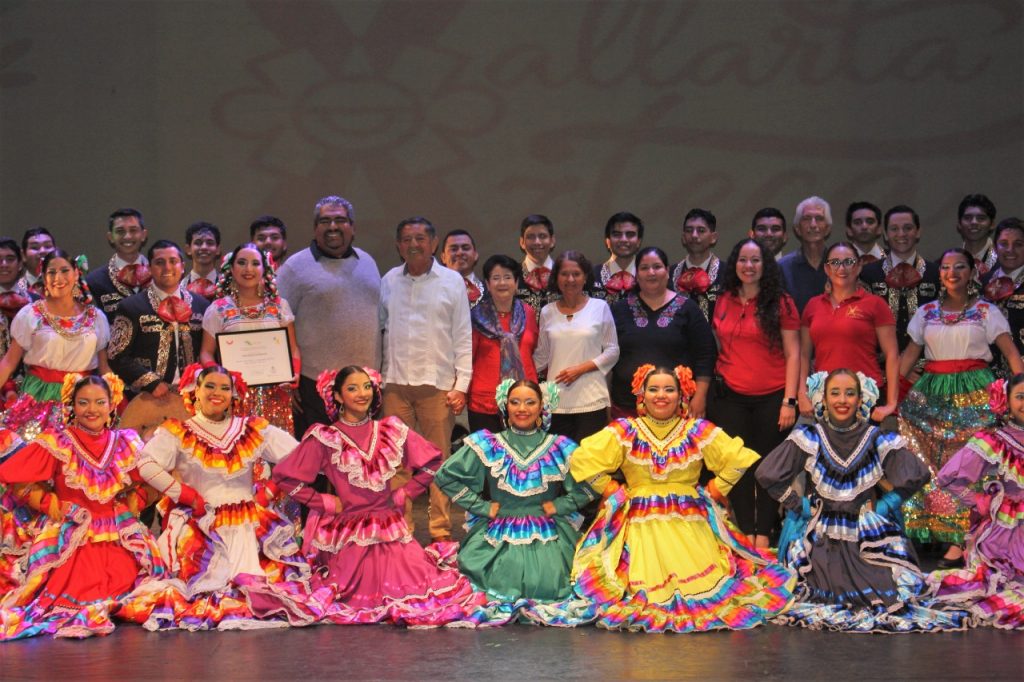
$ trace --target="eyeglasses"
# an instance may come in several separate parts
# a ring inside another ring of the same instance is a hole
[[[834,268],[844,267],[851,268],[858,264],[859,260],[855,258],[847,258],[843,259],[830,259],[826,261],[826,264]]]
[[[316,224],[322,226],[329,226],[335,224],[343,226],[351,224],[351,220],[347,217],[342,216],[330,217],[325,216],[317,219]]]

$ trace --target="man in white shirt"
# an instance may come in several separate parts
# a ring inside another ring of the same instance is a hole
[[[463,276],[434,260],[439,238],[432,223],[424,217],[413,217],[400,222],[396,231],[396,245],[404,264],[390,270],[381,280],[380,327],[383,333],[383,414],[397,416],[440,449],[445,459],[450,453],[450,441],[455,416],[463,411],[472,373],[472,337],[469,308]],[[431,484],[428,514],[430,534],[435,541],[451,540],[450,501],[436,486]]]
[[[885,257],[885,253],[880,244],[882,233],[882,216],[879,207],[870,202],[864,201],[859,201],[849,204],[846,213],[846,237],[854,246],[860,259],[862,266],[881,259]]]

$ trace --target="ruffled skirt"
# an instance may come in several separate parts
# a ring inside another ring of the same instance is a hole
[[[779,624],[800,626],[808,629],[868,633],[934,632],[965,629],[973,623],[968,613],[932,600],[924,601],[925,583],[912,549],[896,524],[865,507],[859,514],[855,540],[829,538],[825,533],[820,508],[815,511],[804,534],[790,545],[786,557],[787,564],[796,570],[800,578],[795,592],[797,601],[773,621]]]
[[[456,543],[434,543],[425,549],[414,540],[401,510],[392,510],[344,514],[322,518],[313,510],[307,520],[308,555],[315,568],[312,582],[315,587],[328,587],[334,596],[325,619],[336,624],[388,623],[413,627],[435,627],[466,620],[469,614],[487,601],[459,572],[455,561]]]
[[[989,516],[972,528],[965,553],[966,568],[946,571],[937,571],[928,576],[928,582],[932,595],[970,610],[980,624],[1003,629],[1024,630],[1024,498],[1006,496],[1001,482],[988,484],[992,496]]]
[[[225,630],[308,625],[323,620],[330,597],[327,590],[314,591],[309,584],[310,570],[295,541],[293,525],[273,511],[249,501],[225,505],[197,520],[188,508],[170,508],[169,499],[159,503],[166,515],[165,529],[157,542],[175,579],[143,585],[126,600],[120,615],[149,629]]]
[[[922,455],[929,465],[931,481],[903,505],[907,536],[918,542],[939,542],[962,543],[968,527],[968,510],[953,496],[935,486],[934,481],[942,467],[966,442],[977,431],[995,422],[988,405],[987,388],[994,378],[988,368],[947,374],[924,373],[900,405],[900,432],[907,440],[911,450]]]
[[[605,500],[593,525],[581,542],[573,564],[574,598],[557,606],[571,620],[596,620],[597,627],[648,632],[691,632],[721,629],[745,629],[757,626],[784,610],[791,599],[795,574],[773,561],[771,553],[757,551],[702,490],[693,495],[693,487],[677,485],[648,485],[634,490],[631,498],[624,487]],[[559,624],[550,607],[546,613],[551,624]]]
[[[24,579],[18,587],[7,594],[0,604],[0,641],[49,634],[59,637],[84,637],[108,634],[115,628],[110,617],[117,614],[121,600],[139,584],[165,576],[166,568],[158,553],[153,537],[134,515],[122,507],[114,516],[93,518],[88,510],[74,506],[62,523],[48,523],[38,535],[24,558]]]

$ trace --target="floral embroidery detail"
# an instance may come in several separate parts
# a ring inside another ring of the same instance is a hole
[[[222,321],[222,325],[225,329],[229,327],[231,323],[240,320],[249,320],[254,319],[243,315],[242,309],[237,306],[231,297],[224,297],[218,299],[211,304],[216,310]],[[263,315],[258,319],[275,319],[279,321],[283,318],[279,302],[276,300],[266,300],[263,305],[264,309]]]
[[[677,294],[670,302],[661,308],[658,312],[656,323],[658,327],[664,328],[668,327],[677,311],[681,308],[687,299],[682,294]],[[632,313],[635,325],[639,328],[645,328],[649,322],[649,316],[646,306],[642,302],[637,294],[629,294],[626,298],[629,307]]]

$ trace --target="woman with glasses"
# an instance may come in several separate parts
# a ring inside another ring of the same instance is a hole
[[[1010,335],[1009,324],[996,305],[975,295],[972,283],[975,267],[974,257],[961,247],[946,250],[940,261],[940,281],[943,288],[939,299],[920,307],[908,325],[909,342],[900,359],[900,376],[907,376],[923,352],[926,360],[923,374],[900,405],[900,429],[914,451],[920,453],[928,462],[933,482],[904,504],[907,536],[919,542],[950,543],[944,556],[939,562],[939,568],[963,567],[962,543],[969,524],[969,510],[950,493],[935,486],[939,471],[977,430],[993,425],[995,420],[988,403],[988,387],[994,378],[989,366],[993,359],[992,344],[1001,352],[1014,375],[1024,370],[1024,365]]]
[[[488,257],[483,266],[486,293],[471,310],[473,373],[467,396],[468,418],[471,432],[486,429],[496,434],[504,428],[495,399],[495,388],[505,378],[538,380],[532,357],[538,338],[537,316],[532,307],[515,297],[522,272],[520,264],[508,256],[499,254]]]
[[[898,368],[899,354],[896,335],[896,322],[891,310],[883,299],[866,291],[859,285],[860,263],[857,252],[852,244],[842,241],[831,245],[824,253],[824,269],[829,281],[826,292],[810,299],[803,311],[801,321],[801,347],[799,407],[802,416],[812,418],[812,406],[806,390],[807,377],[816,372],[844,368],[863,373],[882,386],[885,404],[875,408],[871,416],[873,421],[880,422],[895,411],[898,399]],[[879,364],[879,354],[884,358],[884,367]]]

